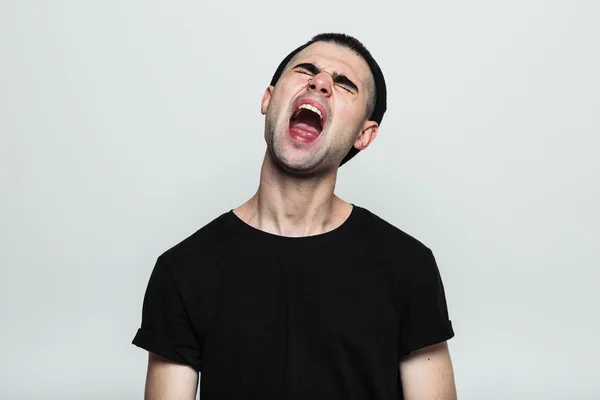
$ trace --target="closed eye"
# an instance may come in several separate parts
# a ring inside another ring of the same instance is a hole
[[[350,93],[355,93],[352,90],[342,84],[336,84],[336,86],[340,87]]]
[[[353,82],[345,76],[343,75],[334,74],[333,79],[335,84],[336,84],[342,87],[349,92],[352,93],[358,92],[358,88],[354,82]]]
[[[342,88],[348,92],[353,94],[359,92],[357,85],[349,79],[345,75],[334,72],[332,76],[334,84]],[[300,63],[293,68],[296,72],[311,76],[317,75],[321,70],[315,65],[311,63]]]
[[[295,69],[299,72],[303,72],[308,74],[315,75],[319,73],[320,72],[319,68],[314,65],[315,64],[307,63],[302,63],[297,65],[296,64]]]

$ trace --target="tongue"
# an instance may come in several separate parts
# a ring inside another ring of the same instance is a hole
[[[293,130],[294,133],[298,135],[309,139],[313,139],[317,137],[320,133],[318,129],[306,123],[293,121],[290,125],[290,130]]]

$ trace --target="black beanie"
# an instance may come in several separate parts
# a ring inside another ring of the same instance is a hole
[[[382,72],[378,65],[371,55],[367,54],[366,60],[374,79],[376,94],[375,104],[373,112],[369,120],[376,122],[380,125],[387,107],[387,94],[385,80]],[[299,52],[310,45],[319,41],[337,44],[341,46],[348,47],[343,44],[340,44],[335,41],[327,40],[313,40],[295,49],[283,59],[272,78],[270,85],[274,86],[293,57]],[[358,154],[359,150],[353,146],[341,162],[340,167],[357,154]],[[365,56],[361,54],[361,57],[365,58]]]

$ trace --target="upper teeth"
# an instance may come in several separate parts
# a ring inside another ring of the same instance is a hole
[[[309,104],[303,104],[299,106],[298,109],[306,109],[316,113],[317,114],[318,114],[321,119],[322,117],[322,115],[319,109]]]

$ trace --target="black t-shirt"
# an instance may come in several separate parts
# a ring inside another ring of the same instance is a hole
[[[247,225],[231,211],[223,214],[159,257],[149,280],[143,303],[141,327],[133,340],[133,344],[171,360],[189,365],[201,373],[200,398],[213,400],[250,399],[344,399],[395,400],[403,398],[399,370],[399,358],[417,349],[450,339],[455,335],[448,314],[443,284],[432,252],[420,242],[362,207],[354,206],[349,218],[335,230],[314,236],[293,238],[266,233]]]

